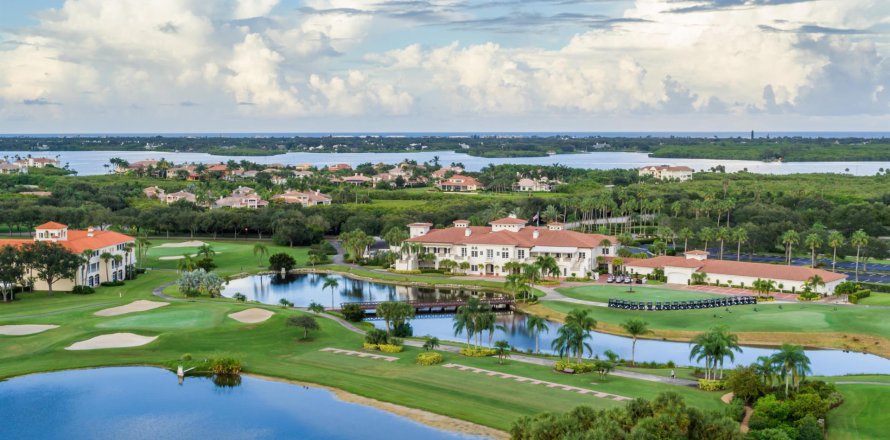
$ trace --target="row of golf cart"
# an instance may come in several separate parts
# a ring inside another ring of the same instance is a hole
[[[752,296],[733,296],[729,297],[698,300],[645,302],[624,300],[620,299],[609,299],[607,307],[631,310],[646,310],[651,311],[674,310],[686,310],[725,307],[743,305],[756,304],[756,297]]]

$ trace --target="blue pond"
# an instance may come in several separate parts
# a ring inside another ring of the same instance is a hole
[[[0,428],[0,439],[214,439],[346,439],[456,439],[469,437],[432,428],[375,408],[340,401],[328,390],[244,377],[239,387],[218,387],[211,379],[187,377],[183,385],[178,385],[175,374],[160,369],[145,367],[119,367],[40,374],[16,378],[0,383],[0,408],[6,409]]]

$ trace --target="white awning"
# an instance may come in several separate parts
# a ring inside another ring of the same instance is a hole
[[[534,246],[531,250],[531,252],[542,253],[574,253],[578,251],[578,247],[566,247],[544,246]]]

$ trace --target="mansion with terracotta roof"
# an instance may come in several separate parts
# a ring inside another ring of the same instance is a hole
[[[649,275],[656,269],[663,269],[668,284],[690,284],[694,273],[705,273],[705,283],[727,285],[735,287],[752,288],[754,282],[758,279],[772,280],[780,290],[801,292],[805,284],[816,274],[825,282],[825,286],[816,286],[813,290],[824,295],[832,293],[838,284],[846,280],[847,275],[809,267],[723,260],[708,259],[708,251],[689,251],[683,256],[659,256],[647,259],[629,258],[624,262],[623,270],[628,273],[643,275]]]
[[[415,223],[408,225],[411,237],[405,242],[422,244],[425,252],[436,256],[435,262],[421,262],[417,254],[405,253],[395,262],[396,270],[417,270],[423,267],[438,267],[439,262],[446,259],[461,263],[469,263],[468,275],[506,275],[509,271],[504,267],[508,262],[534,263],[537,257],[546,255],[554,257],[563,276],[586,276],[597,270],[597,257],[615,255],[618,240],[612,236],[589,234],[566,230],[562,223],[552,223],[544,227],[528,226],[527,220],[508,217],[493,221],[486,227],[470,226],[468,220],[456,220],[451,228],[435,229],[428,223]]]
[[[53,291],[71,291],[76,285],[97,286],[102,282],[124,280],[127,276],[127,269],[136,264],[135,238],[118,232],[90,228],[86,230],[72,230],[66,225],[54,222],[48,222],[36,227],[33,241],[50,241],[58,243],[74,254],[83,255],[89,254],[88,259],[77,272],[73,279],[64,279],[53,283]],[[32,240],[11,239],[9,240],[0,240],[0,247],[7,246],[18,247]],[[34,276],[35,280],[34,289],[39,290],[48,290],[46,283]],[[112,260],[104,261],[99,256],[105,253],[120,257],[119,261]]]
[[[638,172],[639,176],[651,176],[658,180],[671,180],[686,181],[692,179],[694,170],[687,166],[675,166],[661,165],[659,166],[647,166],[639,169]]]

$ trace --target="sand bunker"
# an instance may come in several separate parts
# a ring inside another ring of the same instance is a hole
[[[35,334],[43,332],[47,330],[53,329],[58,327],[58,325],[0,325],[0,335],[15,336],[19,336]]]
[[[66,348],[66,350],[87,350],[98,349],[123,348],[141,346],[149,343],[157,339],[157,336],[143,336],[131,333],[115,333],[111,334],[102,335],[83,341],[77,342]]]
[[[172,248],[193,247],[199,247],[204,245],[207,243],[200,241],[184,241],[186,242],[174,243],[167,243],[156,246],[156,248]]]
[[[274,313],[268,310],[256,308],[252,308],[228,315],[231,318],[243,323],[258,323],[266,321],[274,315]]]
[[[185,256],[183,255],[179,255],[175,256],[166,256],[160,257],[157,259],[166,261],[173,260],[179,260],[185,258]],[[196,257],[200,254],[191,254],[190,257]],[[215,252],[214,256],[215,255],[217,255],[221,253],[222,252]]]
[[[138,300],[126,305],[116,307],[102,310],[95,313],[96,316],[101,316],[105,317],[123,315],[123,314],[146,311],[169,305],[167,302],[162,302],[143,300]]]

